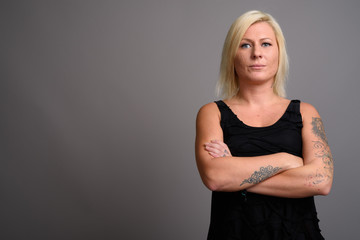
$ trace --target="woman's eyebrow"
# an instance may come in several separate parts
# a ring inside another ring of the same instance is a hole
[[[240,41],[242,41],[255,42],[253,40],[246,38],[244,38]],[[266,38],[262,38],[260,39],[261,41],[268,40],[272,41],[272,39],[270,38],[264,37]]]

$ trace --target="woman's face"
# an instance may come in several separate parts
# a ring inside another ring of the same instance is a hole
[[[239,81],[250,81],[253,83],[261,83],[265,81],[274,81],[274,77],[277,71],[279,62],[278,57],[278,46],[273,28],[267,22],[259,22],[250,26],[245,33],[237,51],[234,62],[235,70],[238,77]]]

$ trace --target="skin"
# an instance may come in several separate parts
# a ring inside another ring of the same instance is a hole
[[[268,81],[272,83],[278,68],[278,46],[274,32],[271,26],[265,22],[259,22],[249,27],[241,41],[234,60],[234,66],[238,78],[241,79],[240,84],[263,84],[264,81]]]
[[[303,120],[302,138],[303,142],[303,159],[287,153],[279,153],[256,157],[233,157],[229,149],[223,141],[223,134],[220,125],[221,114],[215,103],[206,104],[198,111],[196,126],[196,139],[195,146],[196,160],[200,175],[204,183],[212,191],[237,191],[246,189],[250,192],[268,195],[294,198],[318,195],[326,195],[330,192],[333,176],[333,161],[320,115],[312,105],[302,102],[300,108]],[[268,23],[260,22],[249,27],[240,43],[235,59],[235,69],[240,87],[238,94],[225,102],[242,122],[250,126],[261,127],[272,125],[281,117],[290,101],[274,94],[272,87],[278,63],[278,48],[273,30]]]

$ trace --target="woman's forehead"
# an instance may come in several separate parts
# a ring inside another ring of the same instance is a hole
[[[272,27],[269,23],[265,22],[258,22],[253,24],[246,30],[246,31],[243,37],[243,39],[250,38],[263,39],[267,38],[271,39],[275,39],[275,35],[274,31]]]

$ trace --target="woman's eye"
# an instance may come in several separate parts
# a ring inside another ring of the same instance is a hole
[[[246,43],[239,46],[242,48],[250,48],[250,44]]]
[[[266,47],[271,46],[271,44],[266,42],[261,44],[263,45],[262,46]]]

